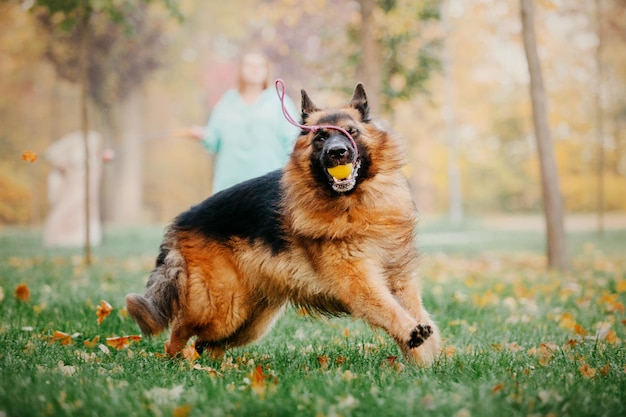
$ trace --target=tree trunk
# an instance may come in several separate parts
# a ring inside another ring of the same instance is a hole
[[[80,101],[81,129],[84,143],[85,179],[85,199],[84,203],[85,217],[85,245],[84,260],[86,265],[91,265],[92,261],[91,246],[91,231],[90,222],[91,218],[90,209],[90,167],[89,130],[88,107],[88,85],[89,81],[88,76],[89,64],[88,59],[89,37],[89,32],[88,28],[89,22],[89,13],[84,3],[80,3],[80,64],[80,90],[81,88]]]
[[[597,157],[596,161],[597,165],[597,230],[600,236],[604,236],[604,173],[605,158],[604,141],[604,127],[603,123],[604,117],[602,103],[603,71],[604,72],[602,57],[603,40],[602,21],[602,0],[596,0],[596,29],[598,42],[595,53],[596,69],[595,113],[596,118],[595,122],[597,145]]]
[[[442,53],[442,64],[444,77],[445,91],[445,100],[444,113],[448,151],[448,181],[449,203],[449,218],[452,224],[458,224],[462,223],[464,216],[462,201],[461,177],[459,163],[459,146],[456,128],[456,116],[455,109],[456,103],[455,92],[456,88],[454,80],[453,69],[453,63],[450,38],[451,27],[449,21],[449,0],[442,2],[441,11],[441,20],[445,38]]]
[[[545,218],[546,222],[548,267],[563,270],[569,269],[564,227],[564,212],[562,198],[559,186],[559,179],[547,117],[546,102],[546,97],[537,49],[534,25],[534,10],[533,0],[520,0],[521,6],[521,16],[524,48],[528,64],[530,79],[530,90],[532,105],[533,120],[540,166],[542,191]]]
[[[382,58],[378,41],[374,36],[375,31],[373,29],[375,25],[373,14],[376,4],[376,0],[359,0],[361,21],[359,34],[361,53],[357,70],[357,76],[366,88],[369,106],[374,114],[380,114],[381,108],[382,82],[381,62]]]

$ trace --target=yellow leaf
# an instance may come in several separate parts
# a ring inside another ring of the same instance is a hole
[[[107,345],[112,347],[118,350],[121,350],[128,347],[131,342],[137,342],[141,340],[141,336],[137,335],[130,335],[132,336],[111,337],[106,339]]]
[[[96,348],[98,345],[100,338],[100,336],[95,336],[94,338],[90,340],[86,340],[83,342],[84,346],[90,349]]]
[[[22,155],[22,160],[32,163],[34,163],[37,159],[37,155],[36,153],[29,150],[25,150]]]
[[[200,356],[193,345],[187,345],[182,350],[182,354],[184,358],[190,362],[193,362],[199,358],[200,358]]]
[[[610,344],[616,344],[619,340],[617,337],[616,332],[613,330],[611,329],[607,331],[605,337],[606,342]]]
[[[596,369],[591,367],[586,363],[579,367],[579,371],[583,377],[588,378],[592,378],[594,377],[596,373]]]
[[[444,349],[444,353],[447,359],[455,355],[457,350],[456,347],[452,346],[446,346]]]
[[[96,315],[97,313],[97,322],[99,326],[102,322],[113,310],[112,306],[107,302],[103,299],[100,304],[97,308]]]
[[[582,326],[577,323],[574,324],[574,329],[573,329],[576,334],[584,337],[585,336],[587,335],[587,331],[585,330],[583,326]]]
[[[50,338],[50,342],[58,341],[59,342],[63,345],[68,345],[73,343],[73,341],[71,335],[67,333],[56,330],[55,330],[53,334]]]
[[[620,293],[626,292],[626,281],[625,279],[621,279],[617,282],[616,290],[619,294]]]

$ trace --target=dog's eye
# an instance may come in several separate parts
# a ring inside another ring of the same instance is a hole
[[[359,134],[359,130],[354,127],[347,127],[346,130],[350,135],[354,137],[355,136]]]
[[[326,132],[320,132],[315,135],[314,140],[316,142],[324,142],[328,137],[328,133]]]

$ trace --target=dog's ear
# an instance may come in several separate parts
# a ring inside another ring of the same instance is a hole
[[[302,89],[301,92],[302,99],[301,104],[301,111],[302,121],[305,122],[309,114],[319,110],[311,100],[304,89]]]
[[[366,95],[365,90],[362,83],[358,83],[355,88],[352,98],[350,102],[350,106],[356,109],[360,112],[362,121],[365,122],[369,121],[369,107]]]

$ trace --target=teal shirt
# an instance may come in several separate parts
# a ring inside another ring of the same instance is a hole
[[[205,129],[205,135],[201,142],[205,148],[215,155],[213,178],[213,193],[217,192],[245,180],[259,176],[284,166],[292,150],[293,144],[299,132],[298,128],[290,124],[283,115],[280,101],[274,89],[266,89],[253,104],[245,103],[236,89],[228,90],[213,109]],[[286,96],[285,105],[292,117],[299,115],[292,101]]]

